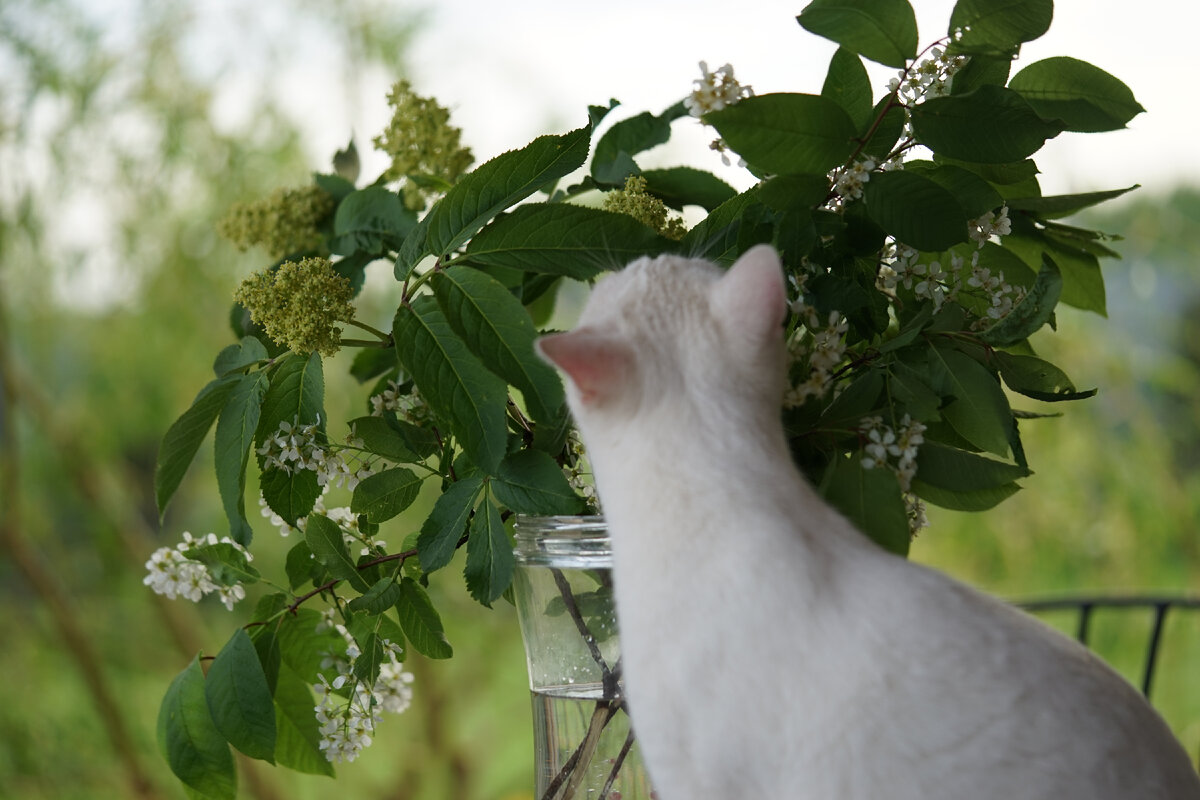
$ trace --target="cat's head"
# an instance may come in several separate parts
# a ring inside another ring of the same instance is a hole
[[[762,244],[747,251],[726,271],[706,261],[672,255],[639,259],[620,271],[606,276],[596,285],[574,331],[542,337],[536,344],[541,355],[567,375],[569,400],[579,422],[583,416],[613,416],[619,419],[656,410],[682,408],[681,404],[745,400],[778,406],[784,389],[785,369],[782,323],[786,313],[786,288],[779,257],[773,248]]]

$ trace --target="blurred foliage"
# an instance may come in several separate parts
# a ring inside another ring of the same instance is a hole
[[[310,166],[298,119],[273,99],[272,85],[245,76],[276,74],[298,55],[291,45],[303,33],[306,47],[338,55],[330,83],[348,92],[374,68],[394,78],[413,20],[368,0],[280,0],[248,8],[142,2],[96,12],[68,0],[9,1],[0,6],[0,349],[5,389],[0,398],[0,525],[7,532],[0,570],[0,735],[0,796],[40,799],[71,797],[110,798],[141,796],[182,797],[156,750],[154,724],[162,688],[196,646],[213,652],[224,640],[229,617],[216,603],[155,605],[141,582],[144,558],[158,545],[178,540],[178,519],[219,531],[223,518],[207,465],[194,466],[159,537],[150,489],[154,455],[163,432],[206,378],[205,360],[229,338],[205,322],[223,313],[236,280],[258,266],[215,237],[214,224],[232,204],[305,179]],[[1064,419],[1024,422],[1027,447],[1039,453],[1039,470],[1002,512],[979,516],[940,513],[914,547],[914,556],[1009,598],[1082,592],[1187,591],[1200,579],[1200,549],[1192,527],[1200,512],[1200,322],[1200,285],[1191,275],[1200,247],[1200,192],[1188,189],[1171,196],[1143,196],[1087,223],[1121,235],[1125,261],[1108,266],[1110,321],[1072,311],[1059,315],[1059,335],[1044,339],[1046,354],[1082,365],[1075,379],[1102,389],[1095,399],[1073,405]],[[527,798],[533,750],[521,646],[512,609],[502,602],[490,613],[459,591],[435,598],[464,656],[436,666],[410,659],[417,681],[414,708],[389,722],[362,760],[342,768],[336,791],[370,798]],[[1182,612],[1170,620],[1155,698],[1194,755],[1200,748],[1200,684],[1191,678],[1200,659],[1200,622]],[[1097,647],[1130,675],[1137,672],[1146,621],[1104,618],[1096,620]],[[318,798],[335,791],[328,779],[258,771],[245,782],[246,797]],[[235,124],[216,121],[231,89],[255,111]],[[97,682],[117,701],[116,722],[95,706]],[[123,761],[114,747],[113,728],[126,730],[133,752]],[[265,559],[282,558],[285,542],[262,536]],[[37,585],[23,568],[31,563],[50,584]],[[70,619],[86,640],[69,647]],[[223,55],[204,46],[225,39]]]

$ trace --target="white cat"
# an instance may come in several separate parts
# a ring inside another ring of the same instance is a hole
[[[590,454],[612,539],[615,586],[627,697],[645,761],[662,800],[1134,800],[1200,798],[1200,781],[1168,727],[1132,687],[1081,646],[1019,611],[874,545],[819,497],[793,465],[779,416],[785,379],[785,286],[778,255],[761,245],[745,253],[727,273],[710,263],[671,256],[639,260],[597,284],[576,330],[539,339],[539,351],[568,376],[569,402]]]

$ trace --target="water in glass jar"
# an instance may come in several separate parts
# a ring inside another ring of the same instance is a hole
[[[604,700],[601,683],[542,688],[532,692],[534,736],[543,742],[536,770],[536,800],[651,800],[655,797],[631,732],[629,718],[617,700]]]

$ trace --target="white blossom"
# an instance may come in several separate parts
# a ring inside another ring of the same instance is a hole
[[[702,77],[693,81],[693,90],[684,101],[685,106],[693,117],[701,117],[708,112],[720,110],[754,94],[751,86],[739,83],[735,77],[733,67],[727,63],[711,73],[705,61],[699,63]]]
[[[216,584],[204,562],[191,559],[188,554],[193,548],[219,544],[228,544],[240,552],[247,562],[254,559],[244,547],[227,536],[219,539],[213,532],[197,539],[185,531],[181,542],[174,547],[163,547],[156,550],[145,564],[147,571],[142,583],[156,593],[174,599],[179,596],[197,603],[205,596],[216,592],[220,600],[231,611],[234,604],[245,597],[245,589],[239,584],[225,586]]]

